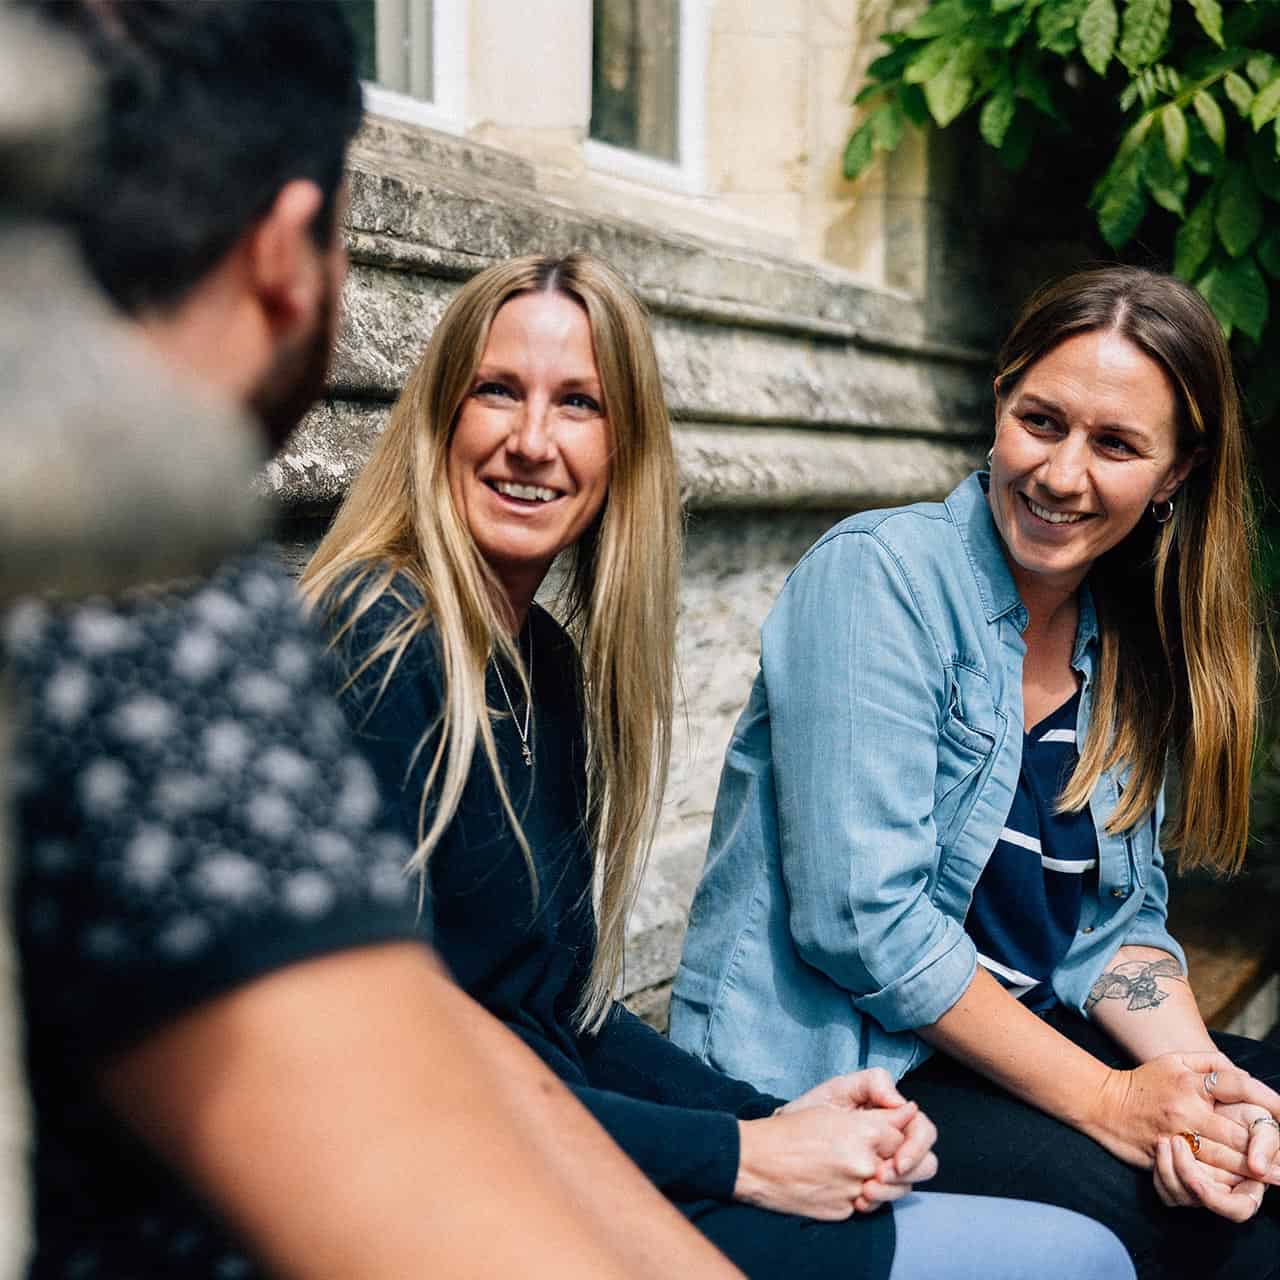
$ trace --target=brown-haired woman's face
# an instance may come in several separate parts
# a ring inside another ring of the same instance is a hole
[[[1151,504],[1171,498],[1190,470],[1190,460],[1178,457],[1175,391],[1163,367],[1115,331],[1099,330],[1068,338],[1032,364],[1006,396],[997,388],[997,434],[992,458],[989,502],[1019,586],[1037,583],[1075,590],[1099,556],[1119,543],[1131,532]]]
[[[558,292],[522,294],[504,304],[496,314],[471,389],[462,405],[448,449],[448,478],[453,501],[482,554],[514,600],[529,599],[557,554],[582,536],[603,506],[610,477],[610,439],[588,317],[581,306]]]

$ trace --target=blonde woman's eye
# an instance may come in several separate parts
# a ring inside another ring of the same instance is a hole
[[[583,393],[574,393],[564,398],[566,406],[597,414],[601,412],[601,407],[598,401],[592,397]]]
[[[472,394],[478,396],[492,396],[510,398],[514,398],[514,394],[511,389],[504,384],[490,381],[477,384]]]

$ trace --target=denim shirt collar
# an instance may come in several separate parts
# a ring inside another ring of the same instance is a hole
[[[1011,614],[1020,633],[1026,627],[1027,614],[1006,559],[1003,542],[995,525],[988,500],[989,473],[980,471],[971,474],[946,498],[945,505],[953,521],[969,561],[988,622]],[[1096,611],[1087,582],[1079,591],[1079,615],[1071,666],[1088,677],[1092,674],[1093,658],[1092,649],[1098,633]]]
[[[954,523],[970,563],[988,623],[1018,610],[1021,615],[1018,625],[1019,632],[1026,626],[1026,612],[1004,554],[1004,545],[996,528],[987,498],[988,472],[975,472],[965,479],[946,499],[945,505]]]

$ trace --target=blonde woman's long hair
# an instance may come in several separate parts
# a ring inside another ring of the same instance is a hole
[[[526,256],[490,267],[466,282],[445,312],[390,415],[389,423],[301,578],[306,602],[331,620],[342,617],[335,643],[389,589],[405,604],[406,617],[359,657],[351,680],[385,656],[388,664],[378,694],[413,640],[432,629],[443,667],[444,705],[438,723],[428,726],[418,750],[430,755],[419,811],[418,845],[410,865],[421,874],[456,812],[478,743],[495,781],[507,816],[533,873],[531,855],[501,772],[485,692],[485,668],[495,654],[517,671],[528,695],[528,678],[510,631],[500,587],[451,499],[446,466],[453,427],[473,384],[494,317],[508,300],[537,291],[557,292],[583,307],[589,319],[611,445],[609,488],[603,510],[570,551],[556,608],[578,647],[587,743],[587,831],[593,850],[597,948],[576,1017],[581,1030],[598,1030],[608,1012],[623,965],[626,927],[655,833],[670,755],[675,632],[682,526],[676,468],[662,384],[644,310],[618,274],[587,253],[557,257]],[[417,591],[413,599],[392,584],[397,575]]]
[[[1242,864],[1248,839],[1251,770],[1259,713],[1257,652],[1261,620],[1252,578],[1255,535],[1241,408],[1229,353],[1216,319],[1198,292],[1172,277],[1134,267],[1110,266],[1079,272],[1041,289],[1027,304],[998,357],[1000,396],[1008,394],[1031,365],[1067,338],[1087,332],[1110,331],[1125,337],[1163,368],[1176,394],[1178,450],[1196,462],[1175,496],[1172,518],[1159,525],[1149,513],[1123,542],[1099,558],[1088,577],[1099,619],[1101,653],[1090,726],[1078,763],[1059,800],[1063,810],[1085,809],[1105,770],[1128,766],[1129,778],[1106,828],[1121,833],[1152,815],[1171,756],[1180,774],[1180,802],[1165,831],[1165,844],[1179,850],[1179,865],[1232,873]]]

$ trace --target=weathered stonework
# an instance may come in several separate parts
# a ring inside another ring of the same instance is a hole
[[[375,119],[352,155],[348,241],[353,261],[331,392],[259,481],[296,521],[282,538],[288,557],[299,568],[385,425],[391,403],[460,282],[491,263],[517,253],[592,249],[624,272],[648,307],[673,419],[683,493],[690,515],[679,634],[683,691],[664,820],[633,923],[624,987],[646,1015],[661,1023],[690,898],[702,863],[723,750],[757,667],[759,626],[793,563],[824,529],[849,511],[944,495],[980,458],[989,421],[989,359],[980,316],[951,309],[946,323],[923,300],[858,284],[844,273],[580,210],[539,192],[517,157]]]

